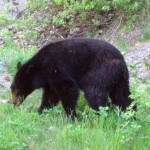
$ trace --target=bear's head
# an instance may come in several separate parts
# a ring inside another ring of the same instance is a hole
[[[12,95],[11,101],[14,105],[19,106],[30,93],[34,90],[32,86],[32,81],[33,79],[32,74],[29,73],[30,69],[31,71],[32,66],[25,67],[27,66],[23,65],[19,62],[17,65],[17,68],[18,70],[10,87]]]

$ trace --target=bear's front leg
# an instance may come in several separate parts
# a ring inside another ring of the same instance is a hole
[[[52,108],[52,107],[57,105],[59,101],[60,98],[59,97],[55,92],[55,90],[54,92],[51,88],[47,87],[44,87],[43,90],[42,101],[40,107],[38,109],[38,113],[41,114],[43,110],[44,109],[48,109]]]
[[[76,116],[76,104],[78,99],[79,93],[79,92],[78,88],[74,85],[70,84],[70,85],[67,84],[66,86],[65,84],[61,90],[60,95],[62,104],[65,111],[67,115],[71,116],[71,117],[73,120]]]

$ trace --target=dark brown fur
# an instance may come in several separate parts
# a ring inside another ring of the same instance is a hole
[[[123,110],[124,110],[130,105],[132,101],[129,97],[130,93],[129,88],[129,77],[128,70],[126,64],[122,55],[115,47],[110,44],[106,42],[94,39],[70,39],[61,41],[47,45],[44,47],[27,62],[21,66],[18,65],[19,69],[15,76],[11,87],[13,98],[13,103],[18,105],[22,103],[25,98],[36,89],[43,88],[43,94],[41,106],[39,107],[38,112],[41,113],[44,108],[50,108],[58,104],[60,99],[67,114],[74,116],[76,116],[75,108],[79,94],[79,90],[83,91],[87,100],[89,104],[93,109],[98,110],[100,106],[108,106],[108,95],[112,99],[112,103],[118,106]]]

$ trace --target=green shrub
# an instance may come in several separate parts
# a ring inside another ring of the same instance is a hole
[[[42,8],[46,6],[46,5],[49,0],[28,0],[27,2],[27,6],[32,9]]]
[[[0,13],[0,26],[4,26],[9,24],[13,22],[15,19],[15,18],[11,16],[8,12],[9,8],[10,9],[12,5],[12,3],[10,2],[1,7],[3,8],[1,12]]]
[[[112,10],[116,12],[116,14],[118,13],[128,20],[134,21],[139,18],[139,13],[148,13],[149,11],[150,2],[147,0],[146,1],[140,0],[141,1],[137,0],[111,0],[113,1],[107,0],[93,0],[95,1],[87,0],[73,0],[69,1],[65,0],[53,0],[56,5],[55,11],[56,11],[58,6],[60,6],[62,7],[61,11],[58,11],[58,12],[54,18],[54,23],[56,23],[58,25],[63,25],[63,27],[66,23],[66,19],[69,14],[75,14],[79,16],[83,16],[90,15],[89,11],[93,11],[98,14],[100,14],[104,12],[112,11]],[[85,18],[87,17],[83,17]]]
[[[5,42],[5,46],[1,48],[0,47],[0,52],[1,60],[4,64],[5,66],[8,70],[8,72],[14,74],[16,70],[16,65],[18,62],[19,61],[24,62],[28,60],[35,52],[35,48],[36,49],[33,45],[30,49],[21,47],[20,46],[16,46],[11,39],[7,39]]]

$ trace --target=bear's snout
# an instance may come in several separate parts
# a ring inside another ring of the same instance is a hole
[[[16,106],[20,106],[18,105],[22,104],[23,100],[22,102],[21,98],[17,97],[19,98],[14,98],[14,96],[11,100],[11,104],[12,103]]]
[[[12,92],[11,103],[12,103],[16,106],[19,106],[23,101],[22,97],[18,95],[18,92],[16,91],[14,92]]]

